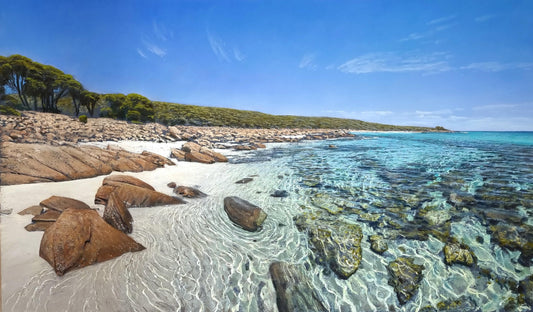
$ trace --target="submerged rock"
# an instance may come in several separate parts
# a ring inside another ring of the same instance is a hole
[[[474,312],[481,311],[481,308],[478,307],[476,303],[471,297],[462,296],[455,300],[448,300],[437,303],[436,307],[429,306],[421,308],[420,312],[450,312],[469,311]]]
[[[288,197],[289,195],[289,193],[287,191],[283,190],[277,190],[269,196],[276,197],[282,197],[280,198]]]
[[[103,219],[109,224],[115,228],[125,233],[131,233],[133,220],[131,214],[125,206],[123,201],[114,193],[111,193],[106,205],[103,216]]]
[[[467,245],[456,242],[452,242],[445,245],[443,249],[445,257],[446,264],[451,265],[455,263],[462,264],[469,266],[472,266],[477,260],[475,255],[470,249]]]
[[[337,219],[332,221],[321,219],[317,221],[315,217],[308,218],[302,215],[296,218],[296,225],[300,231],[307,230],[309,238],[315,252],[315,259],[318,263],[330,268],[334,272],[342,279],[346,279],[356,272],[362,259],[362,253],[361,242],[363,235],[360,226]]]
[[[109,225],[100,217],[96,211],[89,209],[66,209],[61,215],[56,222],[47,229],[44,234],[41,241],[39,255],[49,263],[53,268],[57,275],[62,275],[71,270],[87,266],[98,262],[102,262],[119,256],[127,252],[133,252],[145,249],[142,245],[136,242],[125,234]]]
[[[522,252],[518,260],[523,266],[529,266],[533,264],[533,227],[527,224],[523,224],[519,226],[502,223],[488,227],[491,233],[491,240],[500,246],[512,250],[518,250]]]
[[[245,178],[241,179],[235,182],[237,184],[245,184],[250,182],[253,181],[253,178]]]
[[[532,275],[528,277],[519,282],[519,286],[518,289],[519,293],[523,296],[526,303],[532,307],[533,307],[533,275]]]
[[[384,252],[388,250],[388,245],[387,243],[381,235],[373,235],[369,237],[369,241],[371,242],[371,250],[379,254],[383,254]]]
[[[248,231],[257,231],[263,223],[267,216],[267,215],[260,207],[256,206],[245,200],[235,196],[230,197],[226,197],[224,200],[224,209],[231,221],[240,226],[244,229]]]
[[[305,273],[301,266],[289,264],[284,262],[275,262],[270,265],[269,270],[274,287],[276,291],[276,301],[279,312],[292,311],[327,311],[319,296],[317,291],[312,285],[310,280]]]
[[[52,196],[47,199],[40,202],[40,206],[61,212],[69,208],[80,209],[91,209],[88,205],[78,200],[66,197],[56,196]]]
[[[389,273],[389,285],[393,286],[400,304],[402,305],[409,301],[416,293],[419,287],[419,284],[423,277],[422,271],[424,270],[424,266],[415,264],[413,258],[405,257],[400,257],[388,264],[387,269]]]
[[[174,188],[174,193],[181,195],[188,198],[204,197],[207,196],[206,194],[195,188],[186,186],[178,186]]]

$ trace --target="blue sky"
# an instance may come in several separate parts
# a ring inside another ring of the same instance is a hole
[[[0,55],[22,54],[42,63],[50,64],[74,75],[89,90],[105,93],[140,93],[153,100],[253,110],[274,114],[341,117],[401,125],[443,126],[455,130],[533,130],[533,1],[373,1],[369,0],[339,1],[169,1],[18,1],[2,1],[0,12]]]

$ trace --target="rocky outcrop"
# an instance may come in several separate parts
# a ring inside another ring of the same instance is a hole
[[[56,222],[47,229],[42,237],[39,254],[44,259],[52,266],[57,275],[62,275],[71,270],[87,266],[98,262],[102,262],[119,256],[127,252],[133,252],[145,249],[142,245],[136,242],[125,234],[109,225],[100,217],[96,211],[88,209],[67,209],[61,215]]]
[[[422,271],[424,270],[424,266],[415,264],[413,258],[405,257],[400,257],[388,264],[387,269],[390,275],[388,283],[393,287],[397,295],[397,297],[401,305],[402,305],[409,301],[416,293],[419,287],[419,285],[423,277]]]
[[[92,146],[82,146],[66,145],[56,146],[41,144],[16,144],[3,142],[2,147],[2,160],[0,164],[0,185],[8,185],[41,182],[51,182],[72,180],[109,174],[113,171],[125,171],[138,172],[146,170],[153,170],[160,167],[173,164],[170,160],[158,155],[149,153],[137,154],[122,150],[104,149]]]
[[[178,186],[174,188],[174,193],[175,193],[184,197],[191,198],[203,197],[207,196],[206,194],[195,188],[186,186]]]
[[[451,265],[456,263],[471,266],[477,261],[475,254],[473,253],[467,245],[456,242],[450,242],[444,246],[443,250],[446,264]]]
[[[267,216],[267,215],[260,207],[256,206],[245,200],[235,196],[230,197],[226,197],[224,200],[224,209],[228,216],[230,220],[244,229],[248,231],[256,231],[260,228]]]
[[[91,209],[88,205],[78,200],[66,197],[58,196],[52,196],[40,202],[40,206],[61,212],[69,208],[80,209]]]
[[[312,285],[310,280],[300,266],[290,264],[283,262],[275,262],[270,265],[269,270],[274,287],[276,291],[276,297],[277,307],[280,312],[291,311],[327,311],[319,296],[318,292]]]
[[[113,182],[113,185],[104,185],[100,187],[95,196],[95,203],[106,205],[112,193],[116,193],[117,198],[121,200],[126,207],[149,207],[163,205],[182,204],[186,203],[181,198],[174,197],[155,191],[150,190],[142,187],[118,182]]]
[[[339,278],[346,279],[356,272],[362,259],[362,253],[361,242],[363,235],[360,226],[337,219],[331,220],[321,219],[317,222],[316,217],[310,216],[308,217],[302,215],[296,218],[296,225],[300,231],[307,231],[315,256],[315,261],[336,273]]]
[[[124,175],[117,174],[106,177],[101,184],[106,185],[113,185],[112,181],[113,182],[118,182],[132,185],[141,187],[150,190],[155,191],[155,190],[152,186],[145,182],[141,180],[130,175]]]
[[[109,224],[115,228],[125,233],[132,233],[132,225],[133,221],[132,217],[130,213],[124,204],[124,203],[118,196],[116,192],[111,193],[106,205],[103,216],[103,219]]]

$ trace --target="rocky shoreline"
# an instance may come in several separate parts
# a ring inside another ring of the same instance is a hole
[[[1,142],[0,185],[9,185],[42,182],[63,181],[108,174],[112,171],[128,171],[137,172],[175,164],[168,157],[175,158],[179,161],[191,161],[205,163],[223,162],[228,160],[225,156],[210,149],[219,149],[252,150],[265,147],[264,143],[283,142],[298,142],[304,140],[320,140],[355,136],[347,130],[329,129],[251,129],[216,127],[172,126],[168,127],[157,123],[135,124],[104,118],[91,118],[85,123],[65,115],[35,112],[25,112],[20,116],[0,116]],[[129,141],[144,141],[164,143],[179,142],[188,142],[180,149],[174,148],[169,155],[164,157],[146,152],[139,154],[132,153],[119,149],[110,145],[105,149],[79,144],[92,142]]]

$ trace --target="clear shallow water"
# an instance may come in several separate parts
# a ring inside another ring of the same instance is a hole
[[[268,271],[271,262],[282,261],[303,265],[325,305],[330,311],[412,311],[450,299],[469,298],[482,311],[500,311],[509,298],[516,298],[511,281],[519,281],[533,273],[532,267],[520,264],[520,251],[510,251],[492,242],[489,226],[498,223],[485,218],[484,211],[511,211],[512,220],[532,225],[533,138],[531,133],[509,134],[493,133],[421,134],[361,134],[364,139],[301,143],[244,154],[233,159],[234,163],[183,176],[172,174],[169,168],[139,175],[162,192],[169,181],[199,186],[209,197],[191,201],[186,205],[130,209],[135,221],[132,237],[148,248],[143,252],[124,255],[116,259],[67,273],[64,277],[57,277],[45,262],[38,274],[4,300],[4,311],[276,311],[275,294]],[[294,217],[312,211],[357,223],[363,230],[363,259],[357,272],[345,281],[314,263],[306,233],[298,231],[293,221]],[[400,256],[414,257],[415,263],[424,265],[424,276],[417,294],[406,304],[400,305],[388,280],[387,264]],[[268,215],[262,230],[255,233],[246,232],[233,225],[224,212],[222,203],[225,196],[239,196],[263,208]],[[454,237],[470,246],[478,258],[478,268],[445,264],[442,250],[446,236]],[[387,240],[389,250],[381,256],[371,251],[368,236],[381,233]],[[282,199],[269,196],[275,190],[287,190],[291,196]],[[255,179],[243,185],[233,182],[250,175]],[[519,305],[518,310],[527,311],[527,307]],[[336,149],[327,148],[329,144],[336,144]]]

